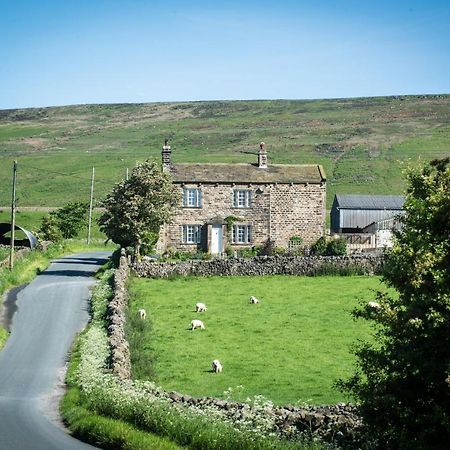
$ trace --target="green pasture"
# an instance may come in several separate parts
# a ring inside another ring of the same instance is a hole
[[[265,276],[261,277],[181,277],[170,280],[133,278],[130,285],[132,299],[128,322],[135,325],[128,330],[135,378],[153,379],[166,389],[196,396],[230,397],[238,401],[256,395],[262,395],[278,404],[294,404],[309,402],[314,404],[331,403],[347,400],[341,393],[333,388],[334,380],[351,374],[355,360],[349,347],[358,340],[369,338],[370,330],[366,324],[354,321],[349,313],[361,301],[373,300],[373,290],[383,287],[378,277],[319,277]],[[211,361],[218,358],[224,366],[223,374],[211,373]],[[190,331],[190,321],[200,318],[207,329]],[[206,303],[208,310],[204,313],[195,313],[195,304],[200,301]],[[137,319],[137,311],[141,308],[147,309],[146,323]],[[249,305],[249,295],[255,295],[262,301],[259,305]]]
[[[0,206],[9,204],[13,160],[18,160],[18,206],[60,206],[70,201],[88,201],[92,167],[95,167],[94,197],[97,205],[115,183],[125,177],[127,169],[131,170],[137,162],[150,157],[160,161],[160,150],[165,138],[171,139],[173,162],[255,162],[258,144],[262,140],[266,143],[270,162],[280,164],[323,164],[327,174],[327,203],[329,209],[335,193],[401,194],[404,187],[401,173],[402,164],[410,160],[414,163],[420,158],[427,160],[450,155],[450,96],[413,96],[320,100],[222,101],[179,103],[90,105],[0,111],[0,177],[7,188],[0,190]]]

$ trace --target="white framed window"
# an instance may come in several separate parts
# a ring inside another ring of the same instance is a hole
[[[197,244],[201,242],[201,225],[183,225],[182,228],[182,243],[189,244]]]
[[[183,207],[201,207],[202,205],[202,194],[200,189],[196,188],[184,188],[183,191]]]
[[[252,205],[252,191],[250,190],[244,189],[242,190],[234,190],[233,193],[233,206],[239,208],[250,208]]]
[[[251,225],[233,225],[232,232],[232,243],[237,244],[247,244],[251,243],[252,237],[252,229]]]

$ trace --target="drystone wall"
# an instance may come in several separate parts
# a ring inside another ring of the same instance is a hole
[[[26,247],[16,248],[14,254],[14,259],[19,259],[26,255],[27,253],[31,251],[31,249]],[[8,257],[1,261],[0,262],[0,268],[5,267],[9,265],[9,255]],[[9,249],[9,246],[1,246],[1,247]]]
[[[263,256],[251,258],[241,258],[215,259],[207,261],[201,260],[196,260],[177,262],[161,262],[143,261],[134,263],[133,270],[138,277],[157,278],[165,278],[178,275],[183,276],[245,276],[268,275],[316,275],[331,272],[353,271],[364,274],[371,275],[380,273],[382,268],[382,258],[375,256],[352,256],[337,257],[308,257],[286,256]]]
[[[129,275],[129,267],[127,259],[123,251],[121,255],[118,269],[114,272],[114,295],[108,306],[108,326],[109,340],[111,348],[111,364],[113,372],[122,380],[126,380],[131,378],[131,361],[130,357],[129,346],[125,336],[125,324],[126,318],[125,313],[127,305],[127,300],[126,281]]]
[[[357,431],[361,424],[361,420],[354,405],[342,403],[333,405],[296,407],[292,406],[266,408],[266,414],[271,416],[280,435],[287,435],[293,430],[316,435],[327,441],[342,444],[353,442],[357,439]],[[124,312],[127,305],[127,295],[125,286],[130,270],[128,259],[122,252],[119,266],[114,275],[114,296],[108,308],[110,342],[112,353],[112,370],[121,380],[127,380],[131,378],[131,367],[129,347],[124,335],[125,316]],[[197,398],[175,392],[158,391],[158,395],[175,403],[202,408],[208,408],[212,407],[222,410],[230,420],[241,420],[251,413],[251,406],[245,403],[240,403],[208,397]],[[184,263],[164,263],[163,267],[171,267],[172,271],[164,271],[162,276],[168,276],[177,266],[190,267]],[[276,263],[271,267],[279,267],[283,265],[280,258],[275,258]],[[372,261],[367,267],[368,271],[379,267]],[[152,266],[162,266],[162,264],[148,263]],[[187,274],[185,267],[179,273]],[[204,260],[196,263],[206,263]],[[156,276],[154,271],[151,276]],[[206,271],[200,273],[206,275]],[[143,267],[147,267],[147,262]]]

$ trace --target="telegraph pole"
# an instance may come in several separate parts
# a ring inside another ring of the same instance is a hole
[[[17,161],[14,161],[13,166],[13,175],[12,192],[11,215],[11,229],[10,248],[10,252],[9,267],[12,271],[14,264],[14,249],[15,229],[15,225],[16,193],[16,189],[17,167]]]
[[[88,223],[88,231],[87,242],[88,246],[90,244],[91,232],[92,210],[93,210],[93,201],[94,183],[95,169],[93,166],[92,171],[91,179],[90,196],[89,214]]]

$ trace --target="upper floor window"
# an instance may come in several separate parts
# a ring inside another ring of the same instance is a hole
[[[183,189],[183,207],[201,207],[202,205],[202,194],[200,189],[196,188],[187,188]]]
[[[250,208],[252,205],[252,191],[250,190],[234,190],[233,195],[233,206],[239,208]]]
[[[201,225],[183,225],[182,228],[182,243],[189,244],[197,244],[201,242]]]
[[[252,230],[251,225],[233,225],[232,232],[232,243],[237,244],[248,244],[251,242],[252,238]]]

